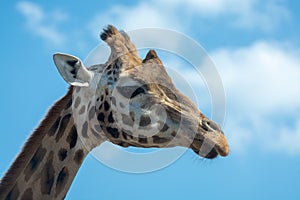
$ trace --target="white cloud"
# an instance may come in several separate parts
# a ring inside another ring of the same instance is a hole
[[[260,41],[248,47],[231,50],[225,49],[216,51],[211,55],[219,68],[224,80],[230,100],[242,106],[243,107],[239,109],[256,111],[250,115],[255,115],[259,114],[265,116],[274,112],[291,112],[300,107],[300,90],[298,86],[300,83],[300,67],[299,69],[300,58],[297,56],[298,50],[292,50],[282,45]],[[249,99],[254,101],[249,105]]]
[[[296,123],[300,116],[300,91],[299,87],[300,83],[300,58],[296,55],[299,55],[300,51],[289,46],[270,42],[260,41],[247,47],[232,49],[222,49],[212,52],[211,55],[217,66],[222,77],[227,96],[228,113],[227,117],[226,132],[232,140],[232,147],[238,151],[251,143],[264,149],[274,149],[289,153],[294,152],[300,153],[300,123]]]
[[[227,116],[225,126],[225,133],[229,141],[231,149],[234,154],[242,154],[248,152],[252,148],[257,148],[268,151],[280,151],[281,153],[296,154],[300,153],[300,90],[300,59],[297,55],[300,53],[300,49],[294,48],[290,45],[264,41],[258,41],[248,46],[233,49],[225,48],[215,50],[209,53],[213,61],[215,62],[223,82],[226,93],[227,109]],[[211,97],[202,79],[193,68],[188,67],[188,64],[175,60],[170,60],[170,55],[168,59],[163,59],[165,65],[175,70],[191,85],[200,107],[208,117],[211,110]],[[184,82],[172,74],[173,81],[179,85]]]
[[[56,10],[49,12],[48,10],[47,12],[42,9],[39,5],[34,3],[25,1],[22,1],[17,3],[16,7],[19,12],[26,18],[26,26],[31,32],[45,40],[50,44],[57,45],[59,46],[65,43],[66,39],[66,36],[62,33],[61,33],[57,27],[58,24],[68,19],[68,16],[66,14]]]

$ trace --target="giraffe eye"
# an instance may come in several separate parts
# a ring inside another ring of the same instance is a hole
[[[123,96],[127,98],[133,98],[140,94],[145,94],[145,90],[141,87],[133,86],[124,86],[122,87],[117,87],[118,92]]]

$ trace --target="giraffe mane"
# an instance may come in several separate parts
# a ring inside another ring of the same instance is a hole
[[[21,152],[13,162],[11,166],[8,170],[4,176],[0,181],[0,199],[5,198],[1,196],[1,194],[5,195],[13,186],[17,181],[18,177],[17,177],[27,164],[33,156],[37,148],[36,144],[40,142],[47,133],[49,129],[53,124],[58,116],[60,115],[62,110],[66,107],[70,106],[72,102],[72,96],[73,88],[71,85],[68,90],[67,94],[57,101],[55,103],[50,109],[45,117],[27,140],[21,151]],[[32,155],[30,156],[27,155]]]

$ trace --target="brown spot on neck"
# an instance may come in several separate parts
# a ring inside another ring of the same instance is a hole
[[[49,136],[53,136],[56,132],[58,128],[61,118],[61,116],[59,116],[54,123],[48,132],[48,133]]]
[[[75,126],[74,124],[70,131],[68,135],[66,140],[69,144],[69,148],[71,149],[75,147],[76,145],[78,136],[76,127]]]
[[[64,188],[65,185],[68,180],[69,176],[69,170],[65,167],[63,167],[59,173],[56,181],[56,198],[59,195]]]
[[[65,109],[66,110],[71,107],[73,101],[72,100],[72,99],[66,104]]]
[[[65,148],[61,148],[58,153],[59,160],[62,161],[66,159],[64,158],[66,158],[68,153],[66,149]]]
[[[108,122],[110,123],[114,123],[114,120],[113,116],[112,111],[111,111],[108,117]]]
[[[61,123],[60,124],[59,129],[55,138],[55,141],[58,142],[61,137],[62,137],[64,133],[71,118],[71,114],[69,113],[67,114],[61,119]]]
[[[29,189],[26,189],[21,198],[21,200],[28,200],[33,199],[33,192],[31,188],[27,188]]]
[[[18,189],[17,185],[15,185],[8,194],[5,199],[7,200],[11,200],[16,199],[18,198],[20,194]]]
[[[24,171],[25,177],[25,181],[28,181],[33,174],[37,169],[42,161],[46,153],[46,149],[39,146],[39,147],[28,164]]]
[[[75,102],[74,107],[77,108],[78,108],[79,105],[81,101],[81,98],[78,96],[75,100]]]
[[[88,123],[89,122],[85,121],[82,127],[82,134],[81,134],[84,138],[88,138],[88,134],[87,136],[88,130]]]
[[[40,180],[41,188],[41,192],[42,194],[46,194],[50,195],[51,191],[54,181],[54,173],[55,173],[53,165],[53,154],[52,150],[49,154],[49,156],[47,158],[47,162],[46,162],[44,167],[42,171],[41,172],[41,182]]]
[[[80,108],[79,113],[80,115],[84,113],[85,111],[85,105],[84,105]]]
[[[84,151],[81,149],[80,149],[76,151],[74,158],[75,163],[79,165],[81,164],[84,158]]]

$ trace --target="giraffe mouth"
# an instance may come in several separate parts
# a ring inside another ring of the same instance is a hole
[[[229,149],[227,141],[224,135],[222,134],[220,134],[217,139],[213,138],[209,138],[209,136],[206,136],[205,139],[197,139],[196,137],[191,145],[191,149],[198,155],[205,158],[211,159],[215,158],[219,155],[224,157],[228,155],[229,153]]]

